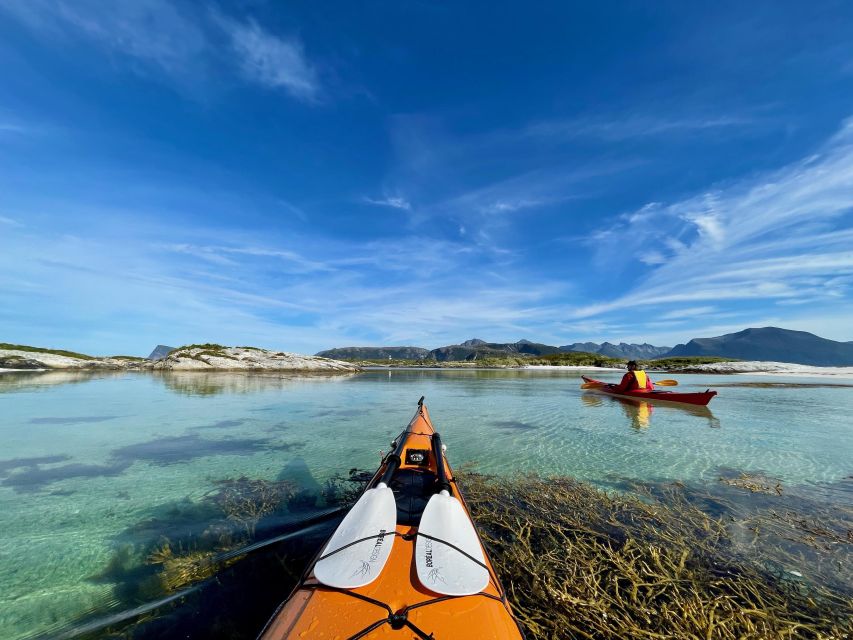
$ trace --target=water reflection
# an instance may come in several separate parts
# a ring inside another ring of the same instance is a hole
[[[24,371],[0,372],[0,393],[11,393],[30,390],[38,390],[58,385],[88,382],[97,379],[122,375],[121,373],[110,372],[74,371]]]
[[[277,390],[292,386],[326,380],[340,382],[358,374],[351,372],[295,372],[291,373],[226,371],[169,371],[135,372],[113,371],[65,371],[52,371],[0,372],[0,393],[11,393],[30,390],[38,390],[60,385],[84,383],[107,378],[147,376],[161,383],[169,390],[181,395],[202,396],[211,396],[223,394],[238,394]]]
[[[152,372],[151,375],[169,390],[178,394],[196,396],[210,396],[224,394],[242,394],[284,389],[298,385],[320,381],[339,382],[357,375],[351,372],[317,373],[269,373],[221,371],[211,372],[184,371],[180,372],[172,371],[170,372]]]
[[[583,404],[589,407],[594,408],[603,406],[606,402],[610,403],[614,402],[618,403],[629,422],[631,427],[638,430],[649,427],[652,421],[653,412],[658,411],[661,416],[671,411],[685,413],[707,420],[707,426],[714,428],[720,428],[720,421],[707,406],[686,405],[657,405],[642,399],[614,397],[591,393],[583,393],[581,397]]]

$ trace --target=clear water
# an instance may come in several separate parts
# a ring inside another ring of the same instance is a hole
[[[716,482],[724,469],[760,472],[848,505],[853,501],[843,480],[853,473],[853,388],[846,386],[799,388],[722,387],[710,410],[667,406],[634,405],[579,389],[579,373],[554,371],[378,371],[349,376],[296,378],[216,373],[90,375],[70,373],[0,375],[0,637],[14,639],[52,633],[87,613],[103,614],[122,605],[110,581],[98,578],[121,544],[152,544],[159,532],[135,526],[177,504],[194,504],[213,488],[215,480],[243,476],[294,480],[309,488],[353,467],[375,469],[380,452],[411,418],[418,398],[423,394],[454,466],[475,461],[479,470],[496,473],[533,471],[571,475],[607,487],[621,486],[624,481]],[[769,380],[744,376],[681,376],[682,390],[702,390],[715,385]],[[772,382],[816,382],[773,377]]]

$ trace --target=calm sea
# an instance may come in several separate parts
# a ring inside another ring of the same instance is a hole
[[[721,476],[741,472],[760,473],[840,507],[853,505],[848,479],[853,471],[853,381],[735,376],[680,376],[682,390],[696,391],[722,384],[709,409],[630,404],[579,389],[579,373],[555,371],[407,371],[395,370],[336,377],[287,377],[217,373],[91,375],[65,372],[0,374],[0,635],[8,639],[56,635],[76,621],[121,610],[129,604],[110,577],[119,549],[152,548],[166,532],[157,527],[177,512],[187,521],[223,479],[242,477],[292,481],[310,491],[320,492],[327,479],[353,468],[374,469],[391,439],[407,424],[423,394],[454,466],[475,462],[477,470],[493,473],[534,472],[568,474],[608,489],[623,489],[632,482],[649,483],[675,480],[694,485],[718,483]],[[755,382],[789,383],[793,386],[751,386]],[[598,374],[601,379],[616,380],[616,374]],[[135,556],[130,551],[123,561],[132,565]]]

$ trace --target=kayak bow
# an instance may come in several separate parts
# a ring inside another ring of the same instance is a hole
[[[416,414],[394,443],[365,491],[309,567],[294,590],[270,620],[261,635],[261,640],[281,640],[291,638],[324,638],[346,640],[385,638],[393,640],[428,639],[445,640],[477,638],[519,640],[524,637],[482,544],[444,454],[444,448],[421,398]]]
[[[645,400],[671,402],[703,406],[708,405],[712,398],[718,393],[709,389],[704,392],[690,393],[655,390],[650,391],[646,390],[635,390],[617,393],[612,390],[613,385],[608,384],[585,376],[581,376],[585,383],[594,383],[602,385],[601,387],[593,390],[617,397],[632,398],[640,398]]]

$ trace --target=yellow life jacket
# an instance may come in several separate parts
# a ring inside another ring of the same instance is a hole
[[[638,385],[638,389],[645,389],[647,385],[647,376],[645,372],[640,370],[636,370],[633,372]]]

